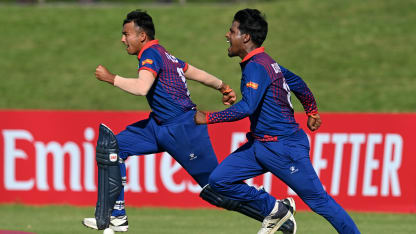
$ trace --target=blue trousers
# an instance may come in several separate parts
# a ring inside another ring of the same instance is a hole
[[[227,157],[212,173],[209,179],[209,183],[214,190],[219,193],[232,199],[240,201],[260,211],[266,216],[271,212],[275,204],[276,199],[263,190],[258,190],[242,181],[270,171],[272,173],[285,183],[315,212],[327,219],[339,233],[360,233],[354,222],[346,212],[324,189],[316,173],[313,168],[309,155],[310,146],[306,134],[300,129],[292,135],[280,139],[275,142],[262,142],[255,140],[249,138],[249,141]]]
[[[119,156],[124,159],[132,155],[140,155],[164,152],[168,152],[193,178],[201,187],[205,186],[208,182],[209,176],[219,163],[211,144],[206,125],[196,125],[194,121],[195,110],[191,110],[183,114],[164,123],[159,123],[152,117],[142,120],[130,125],[116,136],[119,146]],[[124,190],[122,190],[111,215],[116,216],[125,215],[124,202]],[[126,168],[124,163],[120,163],[121,173],[122,177],[126,177]]]

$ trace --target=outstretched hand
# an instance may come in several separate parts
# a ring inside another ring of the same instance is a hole
[[[114,83],[115,75],[109,72],[107,68],[101,65],[98,65],[95,72],[95,75],[98,80],[107,82],[114,85]]]
[[[318,129],[319,129],[320,126],[322,122],[319,114],[317,113],[315,114],[309,115],[308,117],[307,124],[308,128],[312,131],[314,131]]]
[[[195,123],[199,125],[203,124],[207,124],[206,117],[206,113],[201,111],[197,110],[195,115],[194,118]]]

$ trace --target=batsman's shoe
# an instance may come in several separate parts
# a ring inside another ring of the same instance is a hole
[[[258,233],[259,234],[272,234],[274,233],[289,219],[292,214],[291,210],[290,212],[290,207],[281,201],[276,201],[275,205],[273,209],[269,215],[265,217],[262,223],[262,226]]]
[[[296,220],[295,220],[294,216],[296,212],[296,206],[295,202],[293,198],[290,197],[283,200],[281,201],[289,207],[289,209],[292,213],[292,215],[290,217],[278,230],[283,232],[283,234],[296,234],[297,228]]]
[[[122,216],[111,216],[110,219],[110,223],[109,228],[117,232],[127,232],[128,230],[128,220],[126,215]],[[87,227],[98,230],[95,218],[84,218],[82,223]]]

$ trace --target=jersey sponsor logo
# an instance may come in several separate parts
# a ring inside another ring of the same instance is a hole
[[[151,59],[146,59],[142,61],[142,66],[146,65],[147,64],[153,64],[153,60]]]
[[[251,82],[246,83],[246,87],[256,89],[254,90],[258,89],[258,84],[254,82],[249,81]]]

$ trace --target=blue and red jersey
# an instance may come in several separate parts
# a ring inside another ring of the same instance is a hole
[[[251,125],[250,127],[251,135],[255,138],[266,141],[270,140],[273,141],[277,140],[279,136],[286,136],[291,134],[298,130],[299,126],[294,117],[294,111],[290,99],[291,90],[301,102],[307,114],[312,114],[317,113],[317,107],[313,95],[303,80],[298,76],[276,63],[269,55],[264,52],[264,48],[260,47],[252,51],[244,58],[240,64],[242,70],[241,87],[242,98],[239,102],[225,110],[207,114],[207,119],[208,123],[226,122],[239,120],[249,116]]]
[[[146,96],[154,117],[161,123],[178,116],[192,109],[196,106],[191,100],[189,91],[187,87],[186,80],[184,73],[188,69],[188,64],[170,54],[160,45],[159,46],[157,39],[147,42],[138,55],[139,64],[138,66],[138,70],[146,69],[154,74],[156,80]]]

